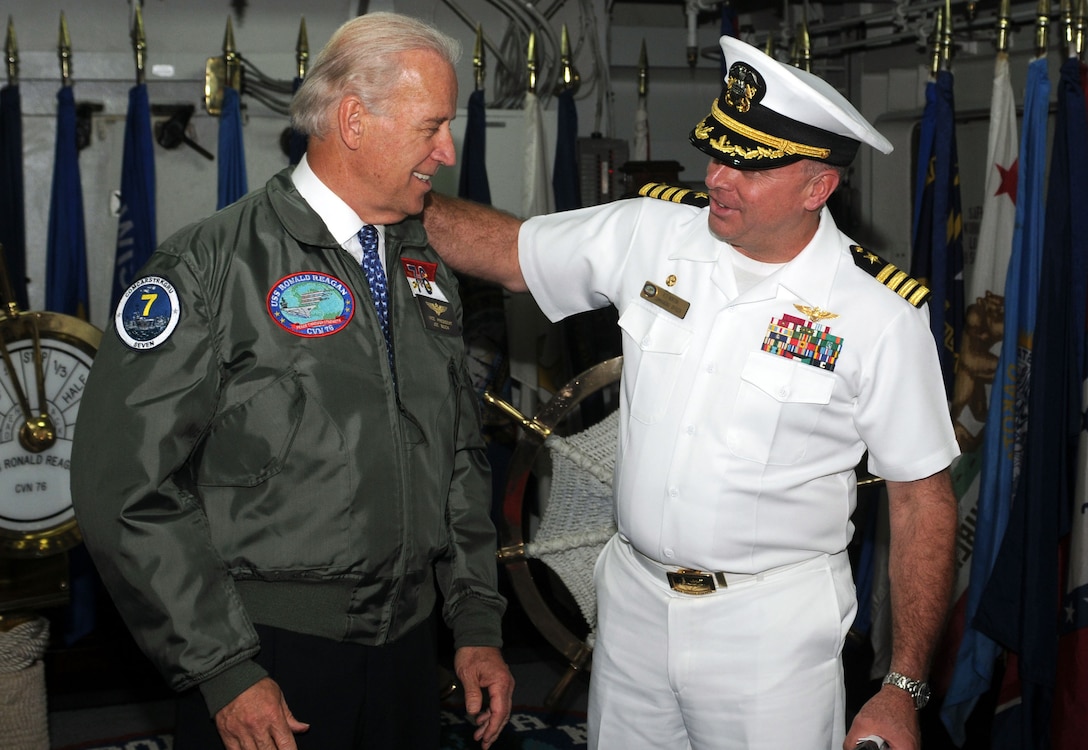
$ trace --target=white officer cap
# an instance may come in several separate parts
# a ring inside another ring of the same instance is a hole
[[[720,96],[712,105],[711,113],[691,131],[689,140],[700,150],[714,158],[737,169],[757,170],[784,166],[806,158],[838,166],[847,166],[852,162],[861,143],[867,143],[883,153],[891,153],[893,146],[843,96],[824,80],[799,68],[778,62],[754,47],[733,37],[721,36],[720,43],[729,71]]]

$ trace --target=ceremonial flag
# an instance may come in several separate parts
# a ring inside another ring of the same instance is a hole
[[[551,396],[543,384],[540,364],[543,350],[549,346],[549,334],[557,330],[556,326],[549,322],[529,295],[512,295],[506,298],[507,335],[511,381],[520,387],[516,405],[523,414],[535,414],[539,405]],[[526,144],[523,173],[522,216],[526,218],[553,212],[553,197],[549,182],[545,135],[540,101],[533,92],[527,92],[524,105]],[[555,355],[548,352],[547,357],[551,360]]]
[[[25,236],[25,213],[21,98],[18,84],[10,84],[0,89],[0,238],[8,275],[16,302],[21,310],[29,310],[26,285]]]
[[[1050,750],[1052,711],[1057,670],[1060,598],[1059,541],[1069,528],[1076,478],[1079,439],[1083,424],[1083,382],[1086,270],[1088,266],[1088,216],[1082,207],[1088,195],[1088,127],[1078,59],[1070,57],[1062,65],[1046,206],[1046,222],[1028,400],[1028,417],[1021,474],[1016,486],[1007,529],[975,619],[978,629],[1017,654],[1021,701],[1008,711],[1018,713],[1019,738],[1007,731],[995,732],[995,747]],[[995,718],[995,728],[1000,729],[1001,715]]]
[[[959,530],[957,548],[957,575],[950,624],[934,665],[932,681],[944,697],[940,714],[955,744],[965,743],[965,725],[980,696],[988,690],[999,647],[968,624],[976,611],[981,589],[988,578],[996,546],[988,514],[986,527],[980,529],[978,507],[985,434],[996,430],[1000,436],[1001,424],[986,428],[992,400],[1001,401],[999,365],[1005,331],[1017,331],[1016,325],[1006,329],[1005,306],[1006,278],[1011,258],[1015,232],[1018,155],[1016,112],[1007,53],[1001,52],[996,57],[992,92],[983,211],[978,237],[977,252],[968,283],[968,304],[952,402],[952,412],[962,453],[953,470],[953,483],[959,502]],[[1045,134],[1047,101],[1029,93],[1025,107],[1043,108],[1025,117]],[[978,581],[973,598],[967,593],[971,581]],[[975,555],[976,540],[980,535],[985,538]],[[980,674],[974,665],[985,664]],[[996,456],[987,463],[993,467]]]
[[[553,212],[552,192],[548,189],[548,176],[546,146],[541,103],[533,92],[527,92],[524,105],[524,131],[526,135],[526,148],[524,157],[522,215],[525,218]]]
[[[64,85],[57,94],[58,109],[52,189],[47,240],[46,309],[88,320],[89,306],[85,229],[81,183],[78,160],[75,101],[72,87]]]
[[[120,198],[120,210],[111,300],[111,310],[115,307],[120,298],[131,284],[136,274],[153,253],[157,243],[155,174],[150,112],[147,85],[140,83],[129,90],[129,100],[124,137]]]
[[[947,394],[951,400],[956,356],[962,332],[964,310],[962,221],[955,128],[953,77],[950,71],[942,70],[927,84],[926,99],[919,149],[913,227],[912,274],[933,290],[929,308],[931,326],[938,348]]]
[[[1080,750],[1088,733],[1088,658],[1088,352],[1081,360],[1081,420],[1070,534],[1068,542],[1068,561],[1061,617],[1057,675],[1054,705],[1054,750]],[[1082,345],[1088,337],[1088,332],[1081,330]],[[1084,79],[1082,65],[1082,86]]]
[[[239,92],[232,87],[225,87],[218,134],[218,178],[217,211],[232,203],[248,193]]]
[[[1057,682],[1055,687],[1054,744],[1056,750],[1078,750],[1088,732],[1088,682],[1083,678],[1088,672],[1088,329],[1082,333],[1081,384],[1081,400],[1082,414],[1070,534],[1067,546],[1067,567],[1059,645]],[[1080,68],[1081,89],[1088,91],[1088,67],[1082,64]]]
[[[461,169],[459,179],[458,196],[486,205],[492,204],[486,165],[486,118],[485,97],[484,90],[476,89],[469,96],[464,141],[462,148]]]
[[[558,109],[557,122],[556,147],[552,181],[554,192],[554,203],[556,210],[563,211],[582,207],[580,188],[577,152],[578,124],[577,113],[573,92],[568,89],[557,94]]]
[[[739,37],[739,21],[736,9],[728,2],[724,2],[719,6],[721,11],[720,26],[720,36]],[[728,72],[725,58],[722,54],[720,65],[721,80],[725,82]]]

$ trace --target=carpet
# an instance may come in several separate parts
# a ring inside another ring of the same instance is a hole
[[[540,708],[516,707],[507,726],[493,747],[494,750],[573,750],[586,747],[586,718],[584,713],[572,712],[548,712]],[[167,731],[145,735],[114,738],[66,746],[55,750],[172,750],[172,735]],[[462,714],[446,707],[442,712],[442,742],[439,750],[471,750],[480,746],[472,739],[472,727]]]

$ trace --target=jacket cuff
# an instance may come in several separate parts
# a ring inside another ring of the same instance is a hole
[[[260,680],[269,675],[263,668],[251,660],[245,660],[200,683],[199,687],[209,711],[209,715],[213,717],[225,706],[240,694]]]
[[[453,635],[455,649],[468,646],[490,646],[502,648],[503,643],[501,626],[504,603],[486,599],[467,597],[459,603],[451,619],[450,625]]]

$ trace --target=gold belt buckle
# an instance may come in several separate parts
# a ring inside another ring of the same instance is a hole
[[[683,568],[675,572],[667,572],[667,577],[671,588],[680,593],[691,595],[701,595],[712,593],[716,588],[713,575],[708,573]]]

